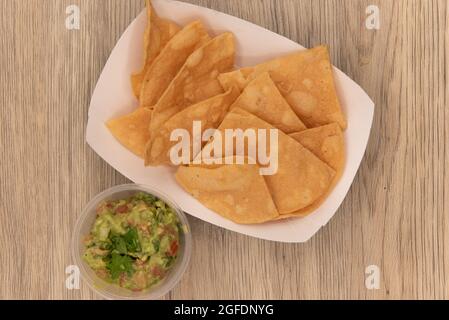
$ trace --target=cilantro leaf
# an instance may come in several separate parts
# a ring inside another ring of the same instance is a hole
[[[115,235],[111,237],[111,241],[112,249],[118,253],[121,254],[126,254],[127,252],[127,248],[125,240],[120,236]]]
[[[170,267],[173,263],[175,261],[176,257],[172,256],[168,256],[164,257],[165,262],[165,266],[166,268]]]
[[[131,228],[124,235],[110,234],[109,238],[111,242],[110,247],[111,251],[121,254],[133,253],[141,251],[141,247],[139,239],[137,230],[135,228]]]
[[[122,238],[126,245],[126,249],[130,252],[137,252],[141,251],[141,248],[138,236],[138,231],[134,228],[130,228],[127,233],[122,236]]]
[[[160,246],[160,240],[158,239],[153,239],[152,243],[154,247],[155,251],[155,252],[159,252]]]
[[[112,280],[113,279],[118,279],[121,274],[126,272],[128,275],[132,275],[134,271],[133,266],[133,259],[130,257],[125,255],[121,255],[114,252],[111,255],[111,259],[107,264],[107,268],[110,272]]]
[[[139,192],[133,198],[136,200],[141,200],[145,202],[149,205],[152,205],[155,201],[159,200],[155,196],[147,193]]]

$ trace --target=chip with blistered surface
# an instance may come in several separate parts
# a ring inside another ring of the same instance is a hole
[[[237,100],[232,106],[231,109],[236,108],[241,108],[255,115],[286,133],[298,132],[307,129],[306,127],[283,97],[272,80],[269,74],[265,72],[250,82],[245,88]]]
[[[235,164],[237,160],[233,158],[233,164],[180,166],[176,174],[176,179],[181,186],[204,205],[224,217],[236,223],[243,224],[254,224],[266,222],[276,219],[279,215],[264,179],[259,173],[259,166],[256,164],[245,164],[241,165]],[[224,158],[223,163],[227,162]]]
[[[235,43],[233,33],[226,32],[216,37],[194,52],[187,60],[184,65],[154,107],[152,117],[150,128],[151,132],[155,132],[160,126],[172,116],[189,106],[224,92],[217,78],[220,73],[230,71],[234,67],[235,51]]]
[[[186,61],[189,56],[197,49],[201,47],[211,39],[209,35],[200,21],[194,21],[186,26],[173,37],[167,44],[148,69],[145,75],[142,86],[140,96],[140,105],[143,107],[152,107],[159,99]]]
[[[341,107],[337,94],[334,81],[334,77],[328,51],[325,46],[320,46],[309,50],[305,50],[272,60],[253,67],[249,67],[228,73],[220,75],[219,79],[222,86],[226,89],[232,86],[235,86],[242,90],[253,80],[261,74],[265,72],[269,72],[271,77],[284,97],[307,127],[311,128],[337,122],[342,129],[346,129],[347,125],[346,119]]]

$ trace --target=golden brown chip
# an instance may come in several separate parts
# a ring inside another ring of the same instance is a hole
[[[144,36],[144,67],[140,72],[131,76],[131,83],[134,95],[139,98],[142,83],[145,76],[146,72],[154,60],[159,54],[166,44],[180,29],[178,25],[168,20],[159,18],[151,4],[151,0],[146,0],[148,21]]]
[[[278,130],[278,169],[276,174],[264,176],[277,208],[281,215],[290,213],[304,208],[312,204],[327,191],[335,175],[335,171],[295,140],[282,132]],[[219,128],[223,137],[225,129],[239,129],[243,130],[250,129],[276,129],[269,124],[244,110],[239,108],[235,108],[227,114]],[[233,153],[239,156],[247,156],[245,149],[243,154],[238,152],[236,145],[236,138],[233,143],[234,148]],[[208,144],[198,157],[208,158],[207,152]],[[271,151],[269,138],[267,138],[267,156]],[[223,147],[222,155],[230,156],[227,152],[225,147]],[[261,149],[261,144],[257,136],[257,147]],[[253,143],[249,139],[245,142],[247,146]]]
[[[286,214],[278,217],[274,220],[278,220],[290,218],[295,218],[304,217],[312,213],[320,207],[327,198],[334,188],[342,174],[342,170],[338,171],[340,172],[336,172],[336,174],[329,187],[325,193],[321,196],[312,204],[302,209],[289,214]]]
[[[151,111],[146,108],[139,108],[131,113],[109,121],[106,124],[109,129],[115,138],[123,145],[138,156],[143,158],[145,147],[149,138],[149,132],[148,128],[151,116]]]
[[[296,211],[292,213],[280,215],[273,220],[282,220],[290,218],[300,218],[305,217],[310,214],[312,213],[320,207],[329,195],[333,189],[337,181],[338,180],[334,179],[331,184],[327,191],[321,196],[312,204],[300,210]]]
[[[162,164],[171,164],[170,157],[170,149],[178,142],[174,141],[170,141],[170,135],[176,129],[183,129],[187,130],[193,140],[193,134],[192,130],[194,121],[201,121],[201,128],[203,132],[208,129],[214,129],[219,126],[229,109],[230,105],[234,102],[238,95],[238,91],[234,88],[223,94],[218,95],[188,107],[176,114],[166,121],[152,136],[146,147],[145,158],[145,164],[154,166]],[[191,142],[190,161],[192,161],[196,154]],[[201,148],[202,144],[199,147]]]
[[[180,166],[176,174],[176,179],[181,186],[207,207],[224,217],[239,224],[252,224],[261,223],[272,220],[279,216],[264,179],[259,173],[259,166],[255,164],[252,165],[248,164],[241,165],[235,164],[227,164],[210,166],[206,165],[196,166]]]
[[[249,83],[235,103],[230,108],[241,108],[253,114],[286,133],[298,132],[306,129],[305,126],[282,96],[267,72],[264,72]]]
[[[236,86],[242,91],[250,81],[254,79],[263,72],[268,72],[282,94],[305,125],[309,128],[311,128],[335,122],[339,124],[342,129],[345,129],[347,125],[345,117],[342,112],[335,88],[333,73],[328,51],[326,47],[322,46],[313,49],[302,51],[269,61],[253,67],[244,68],[230,73],[220,75],[219,79],[223,87],[227,89],[232,86]]]
[[[151,123],[151,132],[155,132],[157,128],[172,116],[185,108],[198,102],[202,101],[224,92],[217,79],[218,75],[223,72],[231,70],[234,64],[235,48],[234,37],[232,33],[225,33],[216,37],[197,50],[188,58],[186,62],[162,96],[154,107]]]
[[[342,174],[345,160],[344,145],[343,135],[340,126],[336,123],[315,128],[292,134],[289,135],[301,143],[304,147],[308,149],[324,162],[325,162],[337,172],[332,183],[327,192],[323,196],[318,199],[311,205],[294,213],[288,215],[284,215],[279,218],[299,217],[303,217],[313,212],[322,204],[338,181]]]
[[[290,134],[290,136],[299,142],[313,153],[319,158],[333,168],[337,173],[342,171],[345,159],[343,134],[340,127],[337,123],[327,125],[311,129],[296,133]]]
[[[168,86],[184,64],[189,56],[197,49],[207,43],[211,39],[203,25],[200,21],[194,21],[177,33],[167,44],[148,69],[145,75],[140,95],[140,105],[143,107],[152,107],[159,99]]]

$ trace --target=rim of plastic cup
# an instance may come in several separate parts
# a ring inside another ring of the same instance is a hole
[[[71,252],[72,258],[80,270],[81,276],[90,289],[104,298],[108,299],[127,300],[154,300],[162,297],[172,290],[178,283],[184,274],[190,261],[192,246],[192,239],[190,226],[186,216],[177,204],[168,196],[164,193],[152,187],[140,184],[124,184],[109,188],[98,194],[87,203],[77,221],[71,239]],[[116,193],[126,191],[142,191],[153,195],[162,200],[173,208],[183,226],[183,231],[180,235],[183,240],[180,245],[182,249],[182,259],[177,259],[175,265],[170,269],[169,274],[161,283],[149,289],[139,292],[134,292],[129,296],[117,294],[110,292],[112,288],[132,293],[128,289],[120,288],[118,285],[109,283],[96,276],[92,276],[93,271],[82,259],[80,253],[81,237],[86,235],[81,234],[82,227],[85,221],[101,201],[110,196]],[[179,266],[174,275],[170,276],[178,264]],[[102,289],[95,285],[95,283],[102,283]],[[91,271],[89,274],[88,267]]]

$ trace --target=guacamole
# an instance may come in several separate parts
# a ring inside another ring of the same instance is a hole
[[[86,262],[96,273],[100,277],[106,281],[134,291],[139,291],[149,288],[162,280],[173,265],[178,255],[181,225],[176,212],[166,203],[152,195],[140,192],[126,199],[103,202],[97,208],[97,217],[90,233],[85,240],[86,249],[83,257]]]

